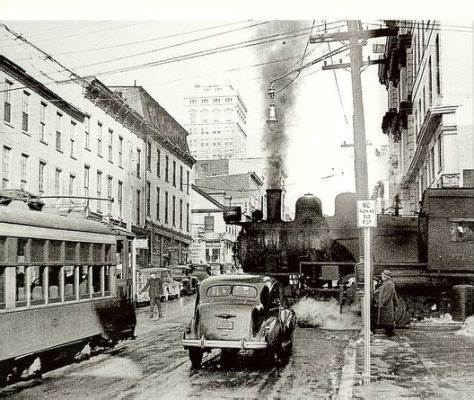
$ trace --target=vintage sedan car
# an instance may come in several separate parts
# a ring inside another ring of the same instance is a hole
[[[191,275],[191,268],[185,265],[172,265],[169,267],[172,277],[176,280],[181,283],[182,287],[181,289],[183,294],[195,293],[199,284],[199,279],[196,277]]]
[[[197,295],[194,316],[185,328],[182,343],[185,349],[189,349],[189,357],[194,368],[199,368],[202,361],[203,353],[217,348],[237,352],[241,350],[250,350],[261,351],[272,360],[283,360],[289,356],[292,344],[292,336],[296,322],[295,312],[281,305],[280,300],[278,282],[271,277],[243,274],[241,275],[222,275],[210,277],[202,281]]]
[[[180,297],[181,293],[181,289],[182,283],[172,278],[171,272],[169,268],[152,267],[150,268],[144,268],[137,271],[137,302],[140,303],[149,301],[148,289],[145,293],[140,293],[145,286],[152,273],[154,273],[161,278],[163,287],[162,292],[161,300],[167,301],[171,298],[176,298]]]

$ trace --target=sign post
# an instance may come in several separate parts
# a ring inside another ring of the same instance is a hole
[[[371,372],[370,363],[370,306],[371,284],[371,241],[370,229],[377,226],[376,200],[361,200],[357,202],[358,217],[357,221],[358,227],[363,229],[364,237],[364,286],[363,309],[362,315],[363,317],[364,344],[364,368],[363,381],[365,384],[370,383]]]

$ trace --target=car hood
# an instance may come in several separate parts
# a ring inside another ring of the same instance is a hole
[[[239,340],[243,338],[250,339],[251,333],[251,321],[254,304],[216,303],[204,303],[199,305],[199,326],[200,336],[204,336],[206,339],[217,340]]]

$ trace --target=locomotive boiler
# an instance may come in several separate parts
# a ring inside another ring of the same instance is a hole
[[[377,277],[383,269],[390,269],[399,294],[401,306],[398,315],[399,325],[404,325],[412,319],[448,312],[464,315],[474,308],[471,292],[474,281],[474,258],[473,233],[474,227],[473,188],[449,188],[443,189],[426,189],[419,215],[408,216],[378,215],[378,227],[372,230],[372,276]],[[281,221],[281,189],[269,189],[267,193],[267,219],[261,220],[261,213],[255,213],[251,222],[237,222],[235,210],[231,210],[223,216],[227,223],[237,223],[242,227],[234,250],[244,272],[270,275],[276,277],[283,285],[287,296],[298,295],[304,287],[316,297],[322,297],[342,295],[342,289],[353,276],[361,283],[359,230],[356,219],[356,194],[344,193],[336,196],[334,216],[327,217],[322,214],[321,200],[309,193],[296,200],[295,217],[293,221]]]

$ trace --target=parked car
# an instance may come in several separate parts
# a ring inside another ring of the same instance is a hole
[[[243,274],[241,275],[222,275],[210,277],[201,282],[196,301],[194,315],[186,327],[183,336],[182,345],[188,350],[192,366],[198,369],[201,365],[203,354],[217,348],[227,351],[252,350],[264,352],[272,361],[283,360],[288,357],[291,351],[293,333],[296,323],[295,313],[280,304],[278,282],[273,278],[261,276]]]
[[[210,276],[211,276],[211,266],[208,264],[190,264],[191,271],[192,275],[196,277],[201,281]]]
[[[209,264],[211,268],[211,275],[213,276],[222,274],[223,268],[223,264],[213,262],[215,263],[209,263]]]
[[[141,269],[137,271],[137,303],[145,302],[149,301],[148,289],[145,293],[140,293],[145,286],[149,278],[151,273],[155,273],[162,281],[163,289],[161,299],[163,301],[168,301],[169,298],[176,298],[180,297],[181,289],[181,282],[180,282],[172,278],[171,272],[169,268],[152,267],[148,268]]]
[[[181,289],[183,294],[196,293],[199,283],[199,279],[196,277],[191,275],[191,268],[185,265],[173,265],[168,268],[170,268],[171,276],[177,281],[181,282],[182,287]]]

